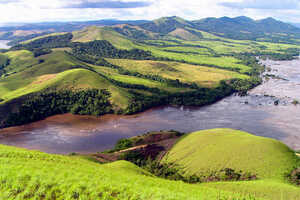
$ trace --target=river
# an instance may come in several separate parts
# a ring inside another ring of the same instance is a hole
[[[86,153],[102,151],[113,146],[118,139],[138,135],[150,131],[168,130],[172,129],[188,133],[194,131],[213,128],[232,128],[246,131],[256,135],[278,139],[294,149],[300,149],[300,105],[294,105],[295,100],[300,101],[300,60],[286,61],[269,61],[262,61],[270,69],[265,73],[274,76],[268,80],[265,80],[263,84],[254,89],[245,97],[241,97],[234,95],[226,98],[212,105],[199,108],[185,107],[176,107],[168,106],[155,108],[139,114],[130,116],[126,116],[106,115],[98,118],[85,116],[75,116],[70,114],[53,116],[41,121],[18,127],[0,130],[0,144],[10,145],[52,153],[59,153],[64,154],[74,152]]]
[[[6,44],[10,42],[11,41],[6,40],[0,40],[0,49],[8,49],[11,47]]]

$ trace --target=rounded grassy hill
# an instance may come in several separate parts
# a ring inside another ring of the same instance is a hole
[[[269,178],[282,179],[285,173],[289,173],[297,161],[295,154],[291,149],[277,140],[260,137],[245,132],[229,129],[214,129],[210,130],[207,130],[195,132],[188,135],[181,140],[173,147],[164,160],[167,162],[175,163],[184,168],[184,172],[188,174],[201,174],[210,173],[214,171],[219,171],[226,168],[230,168],[239,171],[248,172],[252,174],[256,174],[259,178]]]

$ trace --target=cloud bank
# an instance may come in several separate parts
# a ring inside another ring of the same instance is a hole
[[[65,8],[109,8],[116,9],[133,8],[137,8],[150,6],[152,4],[151,2],[139,1],[126,2],[122,1],[96,1],[92,2],[88,1],[83,1],[81,2],[76,4],[72,4],[72,3],[64,7]]]
[[[291,9],[296,9],[300,7],[300,1],[298,0],[244,0],[240,2],[221,2],[220,5],[231,8],[240,9],[248,9],[246,8],[253,9],[270,9],[270,10],[274,9],[278,10]]]
[[[36,22],[47,21],[80,21],[105,19],[110,18],[128,20],[142,19],[151,20],[165,16],[177,16],[191,20],[195,20],[207,17],[221,17],[225,16],[234,17],[245,15],[257,19],[272,17],[285,21],[297,22],[300,23],[300,0],[0,0],[0,23]]]

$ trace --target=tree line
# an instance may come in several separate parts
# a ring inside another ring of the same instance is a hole
[[[17,112],[9,113],[7,119],[4,121],[2,126],[7,127],[11,126],[20,125],[43,119],[50,116],[58,114],[70,113],[84,115],[93,115],[98,116],[112,112],[112,106],[109,100],[110,94],[107,90],[89,89],[84,90],[58,90],[46,91],[39,93],[29,95],[19,107]]]

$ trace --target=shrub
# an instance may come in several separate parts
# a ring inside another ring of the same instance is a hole
[[[299,104],[299,101],[298,100],[294,100],[292,103],[292,104],[297,105]]]
[[[124,138],[126,139],[121,139],[118,141],[117,142],[115,146],[115,150],[117,151],[127,149],[133,146],[133,142],[129,139],[128,139]]]
[[[300,167],[295,169],[288,175],[288,178],[293,184],[300,185]]]

